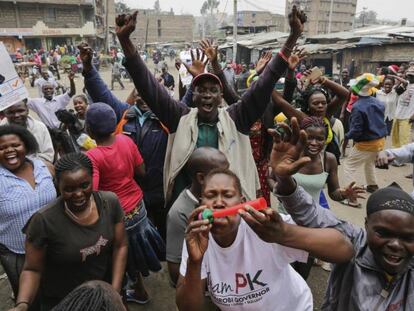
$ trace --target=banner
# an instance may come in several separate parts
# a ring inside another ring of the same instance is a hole
[[[28,98],[28,92],[23,82],[20,78],[17,73],[10,57],[3,42],[0,42],[0,111],[1,111],[24,99]]]

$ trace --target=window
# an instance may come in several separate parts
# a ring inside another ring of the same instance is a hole
[[[162,36],[161,25],[161,20],[159,19],[157,20],[158,32],[158,37],[161,37]]]
[[[47,8],[46,11],[46,20],[49,21],[56,21],[56,9],[54,8]]]

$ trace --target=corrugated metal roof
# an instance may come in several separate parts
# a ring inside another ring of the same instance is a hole
[[[414,33],[414,26],[386,25],[374,25],[369,27],[358,28],[350,31],[338,32],[327,34],[322,34],[308,37],[306,41],[333,40],[348,40],[355,39],[363,37],[386,37],[390,34]]]
[[[266,44],[272,45],[276,45],[280,39],[287,37],[290,34],[283,32],[273,31],[275,32],[267,32],[238,36],[237,44],[249,48],[256,48],[261,45]],[[233,45],[232,41],[234,37],[226,37],[227,42],[219,46],[220,49],[231,47]]]

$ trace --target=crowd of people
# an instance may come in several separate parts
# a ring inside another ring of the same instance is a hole
[[[137,13],[116,17],[116,33],[122,49],[117,50],[113,62],[111,88],[107,86],[96,67],[93,48],[84,43],[76,47],[84,81],[83,95],[76,91],[73,72],[69,73],[70,88],[60,95],[55,94],[56,85],[46,75],[36,84],[40,93],[38,98],[29,98],[5,108],[0,126],[0,259],[13,291],[15,306],[12,310],[128,310],[128,303],[147,304],[151,298],[146,288],[145,277],[162,269],[162,262],[166,261],[171,284],[176,290],[177,310],[201,310],[207,298],[220,310],[313,310],[313,297],[306,280],[315,261],[331,272],[321,310],[371,311],[412,310],[414,305],[414,195],[405,192],[395,183],[380,189],[376,179],[376,170],[413,162],[414,145],[411,141],[411,122],[414,118],[414,64],[381,68],[378,72],[354,74],[355,66],[343,70],[340,77],[330,79],[305,65],[306,51],[297,47],[307,16],[294,6],[289,17],[290,32],[282,48],[275,54],[267,50],[254,66],[233,67],[231,61],[220,65],[217,47],[210,40],[201,40],[199,48],[190,51],[191,62],[176,63],[177,68],[183,66],[192,77],[190,85],[178,78],[178,101],[174,95],[175,80],[166,67],[161,67],[161,74],[151,72],[130,38],[137,24]],[[367,201],[365,227],[360,228],[335,216],[325,196],[325,184],[330,198],[352,208],[361,208],[360,198],[371,192]],[[120,76],[122,65],[135,87],[124,101],[112,93],[115,80],[124,88]],[[231,215],[205,219],[200,216],[207,210],[224,211],[238,204],[244,206]],[[269,207],[257,211],[249,202],[262,196]],[[366,184],[354,179],[361,165],[365,171]],[[338,165],[343,165],[346,184],[341,186],[338,176]],[[385,150],[385,138],[391,135],[393,148]],[[281,93],[274,86],[284,78],[284,88]],[[352,151],[345,155],[347,141],[353,142]],[[29,111],[36,112],[38,120],[29,115]],[[71,102],[75,111],[66,110]]]

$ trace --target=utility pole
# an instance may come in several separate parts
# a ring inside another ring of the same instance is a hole
[[[109,53],[111,44],[110,40],[109,27],[109,0],[106,0],[105,9],[105,27],[106,25],[105,34],[105,43],[106,53]]]
[[[366,12],[367,8],[367,7],[363,7],[363,10],[362,15],[363,13],[362,18],[362,27],[366,26],[365,25]]]
[[[148,14],[144,14],[146,15],[146,24],[145,37],[144,50],[145,52],[147,48],[148,38],[149,22],[149,18]]]
[[[333,1],[335,0],[331,0],[330,5],[329,20],[328,29],[328,33],[331,33],[331,27],[332,19],[333,5]]]
[[[236,62],[237,50],[237,30],[238,26],[237,21],[238,20],[237,15],[237,0],[234,0],[233,5],[233,13],[234,17],[233,26],[233,61]]]

